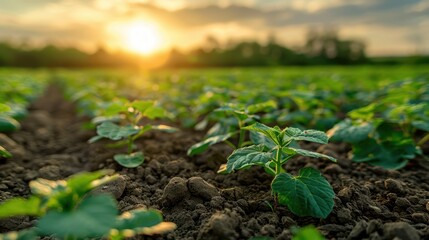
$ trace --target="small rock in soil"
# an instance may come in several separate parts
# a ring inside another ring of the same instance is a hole
[[[340,222],[345,223],[350,222],[350,220],[352,220],[351,212],[350,210],[346,208],[344,208],[340,209],[337,213],[337,216]]]
[[[193,177],[188,180],[188,186],[189,192],[193,195],[197,197],[201,197],[203,199],[207,201],[210,201],[213,197],[218,196],[220,196],[219,192],[217,188],[203,180],[201,177]]]
[[[426,209],[429,213],[429,202],[427,202],[426,205]]]
[[[225,240],[233,240],[238,238],[238,234],[235,229],[239,226],[239,215],[233,211],[228,213],[215,213],[204,226],[197,238],[203,240],[216,240],[220,239]]]
[[[39,175],[44,178],[46,179],[53,180],[58,180],[62,178],[59,167],[54,165],[48,165],[50,166],[46,166],[39,169]]]
[[[270,224],[267,224],[265,225],[261,228],[260,233],[265,236],[274,236],[276,232],[276,230],[275,226]]]
[[[91,194],[99,194],[106,193],[110,194],[116,198],[114,199],[119,199],[122,195],[126,187],[126,181],[124,177],[122,176],[120,176],[112,181],[111,181],[99,186],[93,190],[92,189]]]
[[[157,181],[157,179],[152,175],[147,175],[145,179],[145,180],[147,183],[152,185],[156,183]]]
[[[327,174],[338,174],[343,172],[344,170],[337,164],[331,164],[329,165],[323,169],[323,172]]]
[[[408,199],[401,197],[400,197],[396,199],[395,204],[397,206],[402,208],[406,208],[410,206],[411,206],[410,200],[409,202]]]
[[[164,189],[164,190],[163,194],[161,198],[162,200],[162,204],[165,206],[172,206],[174,205],[183,199],[189,197],[189,194],[186,182],[186,180],[182,178],[178,177],[173,177],[169,182]]]
[[[398,238],[402,240],[416,240],[420,239],[420,237],[416,229],[415,229],[407,223],[403,222],[395,222],[391,223],[385,223],[383,229],[385,238],[388,239]]]
[[[288,227],[293,226],[298,224],[292,219],[293,218],[287,216],[283,216],[281,219],[282,226],[283,224],[286,227]]]
[[[361,220],[356,224],[350,233],[347,239],[353,240],[356,239],[362,239],[366,232],[367,224],[367,222],[363,220]]]
[[[382,224],[381,220],[377,219],[374,219],[369,221],[367,226],[366,229],[366,233],[369,235],[376,231],[377,231],[377,229],[381,228]]]
[[[427,214],[418,212],[417,213],[413,213],[411,216],[414,221],[418,223],[427,223],[429,222],[429,218]]]
[[[339,191],[337,195],[340,199],[345,201],[349,201],[352,196],[352,191],[349,187],[345,187]]]
[[[224,198],[220,196],[215,196],[211,199],[210,204],[210,206],[215,209],[222,209],[225,202],[226,201],[225,198]]]
[[[404,189],[403,184],[399,181],[389,178],[384,181],[385,188],[391,192],[396,193],[403,193]]]

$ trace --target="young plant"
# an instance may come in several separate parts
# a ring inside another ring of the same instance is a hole
[[[298,176],[293,176],[285,171],[283,165],[285,164],[296,155],[318,158],[326,158],[336,163],[336,158],[295,147],[297,141],[306,141],[324,144],[328,143],[328,136],[323,132],[315,130],[307,130],[303,131],[297,128],[287,127],[282,130],[278,127],[269,127],[263,124],[257,122],[242,129],[251,131],[251,140],[255,144],[235,150],[228,158],[227,163],[221,166],[219,173],[229,173],[255,165],[261,166],[270,174],[274,177],[271,186],[276,202],[285,205],[295,214],[301,216],[311,216],[315,217],[326,218],[332,210],[334,203],[333,199],[335,195],[332,188],[327,180],[315,169],[308,167],[301,169]]]
[[[52,181],[44,179],[40,179],[30,182],[30,187],[33,194],[28,199],[20,198],[16,198],[5,201],[0,206],[0,218],[25,215],[37,217],[39,218],[34,227],[18,232],[13,232],[0,234],[0,239],[37,239],[37,237],[52,237],[63,239],[82,239],[97,238],[122,239],[139,234],[153,235],[173,230],[175,227],[175,223],[163,222],[162,217],[158,211],[154,210],[138,209],[118,215],[118,211],[115,199],[110,195],[98,195],[88,194],[92,189],[116,178],[118,175],[110,176],[104,176],[109,172],[105,171],[100,171],[92,173],[83,173],[73,176],[66,180]]]
[[[178,129],[164,125],[155,125],[149,124],[141,125],[141,119],[146,118],[153,119],[163,117],[165,116],[165,112],[162,108],[155,106],[154,101],[134,101],[122,100],[121,102],[109,104],[111,105],[106,108],[102,117],[98,117],[93,120],[94,124],[99,124],[97,127],[97,135],[89,140],[90,144],[103,138],[107,138],[117,142],[108,146],[115,147],[127,146],[127,154],[118,154],[114,155],[114,160],[124,167],[132,168],[141,165],[144,160],[144,155],[142,151],[133,151],[137,146],[133,143],[145,133],[150,130],[159,130],[169,132],[173,132]]]
[[[256,113],[276,108],[277,104],[273,101],[268,101],[266,102],[245,106],[233,104],[229,104],[214,110],[212,114],[217,122],[208,132],[204,140],[195,144],[188,149],[188,155],[191,156],[199,154],[205,151],[212,145],[222,142],[224,142],[229,145],[233,150],[251,144],[251,142],[245,141],[246,136],[243,127],[253,124],[259,117]],[[208,123],[209,119],[207,118],[196,126],[198,129],[205,128]],[[238,136],[238,140],[235,145],[230,139]]]

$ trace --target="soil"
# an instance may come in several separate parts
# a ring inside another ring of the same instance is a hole
[[[215,173],[231,151],[228,147],[221,144],[215,146],[202,155],[191,157],[186,156],[186,150],[203,137],[202,133],[185,130],[173,133],[150,132],[139,140],[138,147],[144,151],[146,159],[144,165],[131,169],[122,168],[111,159],[115,153],[119,153],[122,149],[107,149],[102,142],[88,145],[87,140],[94,135],[94,131],[82,129],[83,124],[89,120],[78,116],[72,104],[65,101],[58,86],[50,86],[42,97],[32,104],[29,116],[24,120],[20,131],[8,135],[0,134],[0,143],[13,153],[14,157],[0,162],[0,201],[19,196],[25,197],[29,195],[28,182],[40,177],[53,180],[62,179],[81,171],[92,171],[100,169],[113,169],[123,176],[104,189],[116,197],[121,211],[144,207],[162,210],[165,220],[175,222],[179,226],[175,231],[161,236],[154,236],[153,239],[248,239],[255,236],[265,236],[277,239],[291,239],[291,227],[313,224],[329,239],[429,239],[429,172],[417,159],[401,170],[388,171],[381,168],[352,162],[346,157],[351,147],[345,144],[330,144],[322,146],[315,144],[303,144],[304,148],[333,156],[339,159],[338,164],[323,160],[300,157],[290,161],[285,168],[295,175],[301,167],[310,166],[320,170],[332,185],[336,194],[334,210],[326,219],[294,216],[286,207],[279,207],[273,212],[273,200],[270,194],[271,177],[258,167],[227,175],[220,175]],[[35,220],[27,217],[0,220],[0,232],[23,229],[32,225]]]

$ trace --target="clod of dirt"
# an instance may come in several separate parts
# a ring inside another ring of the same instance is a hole
[[[374,219],[369,221],[367,226],[366,229],[366,233],[369,235],[374,232],[381,228],[382,224],[381,220],[379,219],[374,220]]]
[[[338,192],[337,197],[341,198],[340,199],[345,201],[346,202],[350,200],[352,196],[353,193],[351,189],[352,188],[346,187],[342,189]]]
[[[402,183],[399,181],[389,178],[384,181],[385,188],[391,192],[400,194],[404,192],[404,188]]]
[[[161,198],[162,204],[167,207],[172,206],[184,199],[190,196],[188,189],[186,179],[178,177],[173,177],[169,182],[164,189],[164,190],[163,194]]]
[[[429,216],[427,214],[419,212],[415,213],[414,212],[411,216],[414,221],[420,223],[428,223],[429,221]]]
[[[39,169],[39,176],[40,176],[46,179],[53,180],[58,180],[62,178],[61,172],[59,167],[55,165],[49,165]]]
[[[411,204],[409,200],[405,198],[400,197],[396,199],[395,204],[397,206],[402,208],[406,208],[405,209],[411,206]]]
[[[350,222],[352,219],[352,217],[350,209],[346,208],[344,208],[340,209],[337,213],[337,216],[340,222],[345,223]]]
[[[188,188],[190,193],[194,196],[199,197],[207,201],[210,201],[213,197],[218,196],[220,196],[220,194],[216,187],[208,183],[203,179],[200,177],[191,177],[188,181]]]
[[[350,233],[347,239],[353,240],[356,239],[363,239],[361,238],[365,235],[367,226],[368,225],[366,221],[362,220],[356,224]]]
[[[240,217],[237,213],[229,211],[225,213],[215,213],[204,226],[197,238],[203,240],[215,240],[219,239],[228,240],[232,240],[237,239],[239,235],[236,231],[236,229],[239,225],[239,221]]]
[[[384,232],[384,237],[387,239],[393,239],[395,238],[403,240],[417,240],[421,239],[416,229],[409,225],[408,223],[404,222],[394,222],[392,223],[388,223],[384,224],[383,230]]]
[[[120,176],[112,181],[111,181],[99,186],[93,190],[92,189],[91,194],[101,194],[105,193],[110,194],[116,198],[114,199],[119,199],[122,195],[126,187],[126,181],[124,177],[122,176]]]
[[[429,213],[429,202],[427,202],[426,205],[426,209]]]

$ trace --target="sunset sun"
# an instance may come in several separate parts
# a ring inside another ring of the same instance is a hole
[[[121,38],[123,46],[126,50],[140,54],[146,55],[151,54],[155,52],[161,48],[161,43],[162,39],[160,35],[159,30],[156,25],[144,22],[131,22],[133,23],[126,24],[121,27]]]

